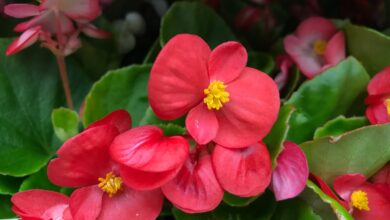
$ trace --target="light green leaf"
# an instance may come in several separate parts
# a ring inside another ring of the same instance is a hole
[[[62,141],[65,141],[70,138],[74,136],[79,132],[78,128],[79,122],[79,118],[78,113],[67,108],[57,108],[59,109],[54,109],[51,115],[52,123],[56,136]]]
[[[365,126],[369,124],[367,119],[364,117],[356,117],[346,118],[343,116],[338,116],[338,117],[327,122],[324,126],[317,129],[316,130],[314,135],[314,139],[317,139],[322,137],[331,136],[336,136],[346,132],[349,131]]]
[[[54,191],[59,191],[60,189],[60,187],[53,184],[49,181],[47,174],[47,168],[45,167],[36,173],[31,175],[23,181],[21,185],[20,186],[19,191],[25,191],[31,189],[42,189]]]

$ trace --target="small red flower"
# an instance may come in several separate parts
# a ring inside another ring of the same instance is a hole
[[[186,128],[198,144],[205,144],[212,141],[226,147],[239,148],[255,143],[263,138],[270,130],[277,117],[279,108],[279,95],[277,87],[273,80],[267,75],[257,70],[246,67],[247,55],[245,48],[237,42],[227,42],[220,45],[212,51],[202,39],[194,35],[186,34],[179,34],[172,38],[161,51],[154,64],[152,69],[148,87],[150,105],[158,117],[169,120],[177,118],[189,112],[186,121]]]
[[[125,132],[131,128],[131,121],[130,116],[126,111],[120,110],[110,114],[109,116],[93,124],[83,132],[65,142],[61,148],[57,151],[58,158],[52,160],[48,166],[48,177],[54,183],[61,186],[72,187],[78,187],[71,196],[69,205],[71,213],[74,219],[140,219],[155,219],[159,214],[162,207],[163,197],[161,191],[157,189],[148,191],[139,191],[124,184],[124,179],[121,172],[120,165],[114,162],[110,157],[109,148],[111,144],[114,140],[121,132]],[[146,152],[145,157],[153,155],[153,152]]]
[[[284,40],[284,46],[286,51],[297,64],[302,72],[309,78],[312,78],[327,68],[335,65],[345,58],[345,49],[344,36],[343,32],[337,30],[334,24],[330,20],[320,17],[311,17],[300,24],[293,35],[288,35]]]
[[[369,83],[367,90],[368,90],[368,96],[365,101],[368,106],[366,110],[366,115],[369,120],[371,124],[381,124],[390,122],[390,65],[381,71],[373,77]]]
[[[44,190],[27,190],[29,191],[19,192],[12,196],[11,201],[13,205],[12,209],[22,220],[43,219],[52,219],[73,220],[69,210],[69,198],[62,194],[55,192]]]

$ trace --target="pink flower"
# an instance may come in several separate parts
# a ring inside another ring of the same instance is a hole
[[[30,190],[22,192],[17,193],[12,196],[11,201],[13,205],[12,210],[22,219],[54,219],[73,220],[69,210],[69,198],[62,194],[55,192],[44,190],[40,190]]]
[[[275,79],[275,81],[278,86],[279,90],[281,90],[286,85],[288,80],[289,74],[290,69],[293,65],[294,64],[291,58],[291,57],[286,54],[282,54],[284,55],[280,55],[276,58],[276,62],[278,67],[280,71],[276,76]]]
[[[154,219],[159,215],[163,202],[163,195],[159,189],[144,191],[140,191],[125,185],[120,165],[111,159],[109,151],[109,147],[116,137],[121,134],[125,134],[131,128],[131,119],[128,113],[122,110],[118,110],[99,121],[92,124],[83,132],[65,142],[61,148],[57,151],[58,157],[50,162],[48,166],[48,177],[55,184],[62,186],[79,188],[72,193],[69,208],[74,219],[116,219],[121,220],[137,218],[147,220]],[[147,156],[154,155],[152,151],[144,155]]]
[[[237,42],[227,42],[220,45],[212,51],[202,39],[194,35],[186,34],[178,34],[167,43],[158,56],[152,68],[148,88],[149,99],[151,107],[158,117],[169,120],[178,118],[189,112],[186,119],[186,128],[198,144],[205,144],[212,141],[226,147],[238,148],[255,143],[263,138],[270,130],[277,117],[279,109],[279,93],[276,85],[270,77],[258,70],[246,67],[247,55],[245,48]]]
[[[307,180],[309,176],[309,172],[308,163],[305,154],[299,146],[292,142],[288,141],[284,143],[284,149],[280,154],[277,159],[277,165],[272,175],[272,182],[271,186],[274,193],[277,201],[288,199],[295,197],[303,191],[306,185]]]
[[[372,78],[367,88],[368,92],[368,96],[365,101],[368,106],[366,110],[366,115],[369,120],[371,124],[381,124],[390,122],[390,65],[381,71]]]
[[[286,51],[297,64],[302,72],[309,78],[312,78],[327,68],[335,65],[345,58],[345,53],[344,36],[343,32],[337,30],[334,24],[330,20],[320,17],[311,17],[300,24],[294,34],[286,36],[284,40],[284,46]]]

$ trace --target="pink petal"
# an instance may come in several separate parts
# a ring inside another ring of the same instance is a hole
[[[216,178],[213,170],[210,156],[204,151],[198,155],[193,155],[195,159],[188,158],[178,175],[171,181],[162,187],[162,190],[167,199],[173,203],[178,208],[187,213],[197,213],[210,211],[216,208],[221,201],[223,196],[223,191]]]
[[[97,219],[101,211],[102,207],[102,203],[104,192],[96,185],[91,185],[93,186],[84,187],[76,190],[71,194],[70,209],[74,220],[75,219],[92,220]]]
[[[296,37],[292,35],[290,35],[284,38],[284,46],[286,51],[297,64],[304,75],[305,75],[309,78],[311,78],[320,73],[321,69],[321,62],[320,58],[316,55],[315,55],[311,45]]]
[[[390,117],[387,113],[387,107],[385,103],[383,102],[384,103],[374,105],[370,105],[366,110],[366,115],[369,120],[371,124],[382,124],[390,122]]]
[[[36,42],[38,40],[39,34],[41,31],[41,27],[39,26],[27,30],[19,37],[14,40],[8,47],[6,51],[6,55],[9,56],[10,56],[21,51],[22,50],[30,46]]]
[[[327,41],[337,32],[337,30],[334,24],[328,19],[320,17],[311,17],[302,22],[298,27],[295,33],[298,38],[304,41],[309,42],[315,40],[321,39]]]
[[[271,180],[272,165],[269,153],[265,145],[261,141],[246,148],[236,149],[230,149],[222,147],[218,145],[215,148],[212,155],[212,159],[213,165],[217,178],[223,189],[235,195],[245,197],[256,196],[263,192],[269,184]]]
[[[4,13],[8,15],[9,16],[17,18],[22,18],[34,16],[38,16],[40,13],[39,7],[35,5],[29,4],[9,4],[4,7]]]
[[[88,129],[99,126],[104,125],[110,125],[118,129],[119,133],[122,133],[130,129],[131,127],[132,122],[130,114],[126,111],[121,109],[112,112],[103,118],[89,125],[87,128]]]
[[[208,87],[209,81],[207,65],[210,53],[210,49],[206,43],[198,36],[187,34],[179,34],[172,38],[163,48],[157,58],[152,68],[148,86],[149,101],[153,110],[159,118],[168,120],[177,118],[188,112],[192,108],[201,102],[204,98],[204,94],[203,90]]]
[[[174,178],[180,170],[181,165],[174,169],[162,172],[151,172],[143,171],[124,166],[120,166],[120,174],[125,184],[129,187],[138,190],[151,190],[156,189],[160,187],[168,182]]]
[[[283,151],[280,154],[277,159],[277,165],[272,175],[272,187],[277,201],[293,198],[300,194],[304,190],[309,174],[308,162],[303,151],[299,146],[292,142],[285,142]]]
[[[237,78],[246,66],[248,56],[246,51],[244,47],[240,43],[236,42],[228,42],[221,44],[212,51],[208,63],[208,69],[210,77],[210,82],[215,80],[219,80],[225,83],[228,83]]]
[[[345,52],[345,40],[344,33],[340,31],[340,32],[337,33],[328,41],[324,55],[324,59],[326,64],[329,64],[333,66],[336,65],[346,57]]]
[[[111,33],[97,28],[96,26],[90,24],[86,24],[82,26],[81,31],[85,34],[90,37],[101,39],[103,39],[111,37]]]
[[[191,110],[186,118],[186,127],[190,135],[194,138],[197,143],[202,144],[206,144],[216,137],[218,129],[218,122],[215,114],[213,110],[208,110],[207,106],[203,102]]]
[[[42,30],[45,31],[49,32],[53,34],[56,34],[58,30],[58,27],[60,27],[60,32],[63,34],[68,34],[75,30],[72,21],[67,17],[62,14],[58,14],[58,18],[55,13],[51,11],[47,11],[38,16],[35,17],[25,22],[20,23],[13,29],[17,32],[22,32],[33,27],[40,26],[42,26]],[[59,21],[59,23],[57,23],[57,18]],[[57,25],[60,24],[60,26]]]
[[[174,169],[176,169],[182,165],[188,156],[189,150],[189,145],[186,139],[180,136],[164,137],[161,129],[154,126],[146,125],[148,126],[143,126],[132,129],[116,137],[110,148],[110,152],[113,159],[120,164],[143,171],[154,172],[162,172]]]
[[[118,133],[117,129],[108,125],[104,125],[95,128],[91,128],[68,140],[62,146],[57,152],[58,158],[51,160],[48,166],[48,176],[50,181],[59,186],[76,187],[98,184],[98,178],[103,177],[112,170],[111,160],[109,154],[109,146]]]
[[[17,193],[12,196],[11,201],[13,204],[16,211],[21,217],[25,217],[38,218],[42,217],[49,208],[61,206],[63,207],[69,205],[69,198],[62,194],[55,192],[45,190],[35,189],[34,190],[30,190],[22,192]]]
[[[356,209],[353,210],[352,214],[355,220],[384,220],[389,218],[390,214],[390,198],[386,197],[384,192],[380,191],[375,187],[371,185],[366,185],[358,189],[363,191],[367,193],[368,201],[368,205],[370,209],[369,211],[360,210]]]
[[[99,1],[95,0],[68,0],[64,1],[52,0],[43,0],[40,7],[53,10],[58,10],[64,13],[73,19],[92,20],[96,18],[96,17],[100,15],[101,11],[99,4]]]
[[[369,95],[374,95],[389,94],[390,92],[390,65],[382,70],[373,77],[369,83],[368,87],[368,91]]]
[[[160,190],[146,191],[144,192],[132,190],[132,189],[125,187],[122,192],[120,192],[112,197],[111,198],[106,195],[103,196],[103,200],[101,212],[98,218],[100,220],[130,220],[134,219],[139,220],[149,220],[156,219],[159,215],[163,205],[163,196]]]
[[[277,118],[279,110],[280,101],[278,89],[276,83],[266,74],[251,68],[245,68],[238,79],[227,85],[226,89],[230,94],[230,101],[223,106],[220,110],[216,111],[216,115],[219,123],[219,129],[216,138],[213,140],[220,145],[233,148],[241,148],[257,142],[267,135]]]
[[[390,163],[387,163],[384,167],[375,174],[372,180],[373,183],[381,183],[388,184],[390,189]]]
[[[353,191],[362,186],[366,183],[366,178],[361,174],[346,174],[336,178],[333,183],[334,189],[340,197],[346,201],[350,201],[350,196]]]

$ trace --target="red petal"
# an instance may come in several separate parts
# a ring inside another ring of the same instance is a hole
[[[244,197],[256,196],[263,192],[269,184],[271,180],[272,165],[269,153],[266,147],[263,143],[259,142],[246,148],[238,149],[228,149],[217,145],[214,150],[212,156],[213,165],[217,178],[223,189],[233,194]]]
[[[224,83],[228,83],[237,78],[246,66],[248,56],[246,51],[244,47],[240,43],[236,42],[227,42],[220,45],[213,50],[210,56],[208,63],[208,67],[210,78],[210,82],[217,80],[223,81]]]
[[[382,124],[390,122],[390,117],[387,113],[387,107],[383,100],[381,104],[371,105],[366,109],[366,115],[369,120],[371,124]]]
[[[120,134],[130,129],[131,127],[132,122],[130,114],[126,111],[121,109],[112,112],[108,115],[101,119],[89,125],[87,129],[103,125],[110,125],[117,128]]]
[[[13,29],[17,32],[22,32],[33,27],[40,26],[42,26],[42,30],[45,31],[55,34],[57,33],[59,27],[58,23],[60,26],[61,33],[66,34],[70,33],[75,30],[72,21],[67,17],[62,14],[58,14],[60,23],[55,22],[57,21],[57,15],[52,11],[46,11],[35,17],[25,22],[20,23]]]
[[[337,30],[334,24],[328,19],[320,17],[311,17],[302,22],[298,27],[295,33],[299,39],[303,40],[304,41],[311,41],[321,39],[327,41],[335,34]]]
[[[141,220],[149,220],[156,219],[159,215],[163,205],[163,196],[160,190],[148,191],[143,192],[139,191],[136,191],[126,187],[123,191],[117,194],[110,198],[106,195],[103,196],[103,202],[101,212],[98,218],[100,220],[130,220],[134,219]]]
[[[43,216],[47,210],[53,207],[58,206],[67,206],[69,203],[69,198],[62,194],[55,192],[44,190],[35,189],[17,193],[12,196],[11,201],[14,205],[13,209],[22,217],[39,218]]]
[[[386,198],[385,194],[381,191],[377,190],[374,186],[370,185],[366,185],[358,189],[363,191],[367,193],[368,201],[368,205],[370,209],[369,211],[360,210],[356,209],[353,210],[352,214],[355,220],[385,220],[389,218],[390,214],[390,198]]]
[[[4,13],[8,15],[9,16],[17,18],[23,18],[27,17],[36,16],[40,14],[40,11],[38,6],[30,4],[9,4],[4,7]]]
[[[151,172],[162,172],[175,169],[183,164],[188,155],[189,147],[187,140],[180,136],[164,137],[161,129],[154,126],[146,125],[148,126],[143,126],[132,129],[116,137],[110,148],[111,156],[116,162],[134,169]]]
[[[332,65],[337,65],[341,60],[345,59],[346,55],[345,54],[345,42],[344,33],[340,31],[340,32],[337,33],[328,41],[324,55],[325,63],[334,66]]]
[[[81,29],[83,33],[90,37],[101,39],[103,39],[111,37],[111,33],[97,28],[96,26],[89,24],[84,24]]]
[[[35,43],[38,39],[40,31],[41,31],[41,27],[39,26],[40,27],[36,27],[29,29],[23,33],[20,37],[16,38],[7,49],[6,51],[6,55],[9,56],[21,51],[22,50],[30,46]]]
[[[73,192],[71,196],[70,207],[71,212],[74,219],[93,220],[97,219],[101,211],[102,207],[102,203],[104,192],[96,185],[92,185],[94,186],[85,187],[78,189]]]
[[[106,125],[101,126],[89,129],[72,138],[65,142],[61,148],[57,152],[59,157],[51,161],[48,166],[48,176],[51,182],[57,185],[71,187],[76,187],[92,185],[98,183],[98,178],[103,177],[112,170],[111,160],[109,154],[109,146],[118,133],[116,128]]]
[[[390,187],[390,162],[389,162],[379,171],[375,174],[372,180],[373,183],[381,183],[388,184]]]
[[[390,66],[388,66],[375,75],[369,83],[368,87],[368,91],[369,95],[379,95],[387,93],[390,93]]]
[[[187,34],[179,34],[172,38],[163,48],[157,58],[152,68],[148,87],[149,101],[153,110],[159,118],[168,120],[177,118],[188,112],[192,108],[202,101],[204,97],[203,91],[209,84],[208,70],[207,64],[210,53],[210,49],[206,43],[198,36]]]
[[[189,213],[197,213],[210,211],[216,208],[221,201],[223,196],[223,191],[216,178],[213,170],[210,156],[208,154],[199,157],[193,161],[191,158],[188,158],[178,175],[171,181],[162,187],[162,190],[165,196],[177,207],[183,211]]]
[[[230,101],[224,105],[221,109],[216,112],[219,124],[219,129],[216,138],[213,140],[220,145],[233,148],[241,148],[257,142],[267,135],[276,120],[278,114],[280,102],[278,88],[275,82],[266,74],[251,68],[245,68],[239,78],[227,85],[226,89],[230,94]]]
[[[357,188],[361,187],[362,186],[366,183],[366,178],[361,174],[346,174],[336,178],[333,183],[334,189],[340,197],[346,201],[350,201],[350,196],[353,191]]]
[[[160,187],[168,182],[174,178],[180,170],[182,166],[178,166],[177,168],[163,172],[152,172],[142,171],[121,165],[120,170],[120,174],[125,184],[129,187],[138,190],[151,190],[156,189]]]
[[[216,137],[218,129],[218,121],[214,112],[214,111],[208,109],[203,102],[191,110],[186,118],[186,127],[191,136],[194,138],[197,143],[202,144],[206,144]]]
[[[95,0],[68,0],[64,1],[50,0],[43,0],[40,7],[53,10],[58,10],[65,13],[65,14],[73,19],[92,20],[96,18],[96,17],[100,15],[101,11],[99,4],[99,1]]]
[[[307,180],[309,175],[309,170],[307,160],[304,153],[299,146],[292,142],[284,142],[284,150],[280,154],[277,159],[277,165],[272,175],[272,187],[277,201],[283,200],[295,197],[303,191],[306,185]]]

